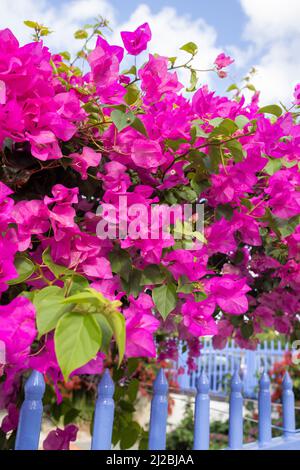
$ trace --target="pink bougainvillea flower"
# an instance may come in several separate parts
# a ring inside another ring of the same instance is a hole
[[[300,214],[300,191],[298,190],[300,183],[300,177],[297,164],[296,166],[289,169],[284,169],[277,172],[269,178],[269,187],[264,190],[270,197],[269,203],[273,210],[273,214],[282,219],[286,219]]]
[[[90,361],[85,365],[74,371],[70,376],[77,375],[85,374],[90,375],[95,375],[100,374],[103,372],[104,366],[104,361],[105,355],[101,352],[99,352],[96,357],[96,358]]]
[[[247,312],[248,308],[248,300],[246,294],[252,289],[247,284],[245,278],[238,278],[233,275],[224,275],[221,277],[215,277],[205,282],[206,291],[210,293],[211,298],[215,300],[215,301],[224,312],[234,315],[240,315]]]
[[[49,219],[49,213],[48,208],[43,201],[37,200],[33,200],[31,201],[20,201],[14,206],[13,213],[14,220],[18,225],[18,245],[19,251],[25,251],[31,244],[31,236],[42,234],[48,231],[50,226]]]
[[[128,53],[135,56],[139,54],[143,51],[147,49],[147,45],[151,38],[151,31],[148,23],[145,23],[140,26],[133,32],[121,32],[121,36],[125,47]]]
[[[71,441],[76,441],[78,429],[78,427],[72,424],[69,424],[62,429],[58,428],[50,432],[46,438],[43,443],[43,450],[69,450]]]
[[[117,46],[111,46],[100,36],[98,36],[96,47],[88,56],[88,61],[91,67],[93,81],[96,83],[97,88],[101,90],[110,86],[114,84],[118,80],[119,72],[119,65],[123,57],[124,52],[122,48]]]
[[[163,154],[160,146],[158,142],[142,139],[136,139],[133,144],[132,148],[132,152],[131,156],[134,163],[139,167],[147,169],[155,170],[166,161],[166,157]]]
[[[40,132],[34,135],[30,134],[27,134],[27,138],[31,144],[31,151],[34,156],[39,159],[43,161],[53,159],[58,159],[62,158],[62,153],[59,145],[55,135],[52,131],[48,130],[41,130]]]
[[[14,403],[10,403],[7,408],[8,414],[3,418],[1,426],[1,430],[5,433],[16,430],[18,425],[19,417],[19,410]]]
[[[35,309],[32,303],[25,297],[17,297],[9,304],[4,306],[0,306],[0,340],[4,342],[6,347],[6,363],[13,365],[23,362],[28,356],[32,344],[37,334],[35,323]]]
[[[81,107],[80,101],[75,91],[71,89],[69,92],[59,93],[54,97],[54,101],[58,106],[57,113],[67,120],[72,121],[79,121],[84,119],[87,115]]]
[[[215,301],[208,299],[201,302],[197,302],[189,299],[184,304],[181,310],[183,317],[184,324],[192,335],[198,337],[207,336],[216,334],[218,330],[217,325],[215,321],[212,316],[215,309]]]
[[[233,218],[231,220],[232,227],[239,232],[242,239],[244,243],[249,245],[256,246],[261,246],[262,242],[259,229],[259,225],[257,221],[252,217],[245,214],[239,213],[235,213]]]
[[[214,63],[217,67],[218,70],[220,70],[232,64],[234,61],[235,60],[228,56],[227,56],[223,53],[222,53],[218,55]]]
[[[141,79],[141,87],[145,94],[145,103],[150,104],[159,101],[162,95],[168,92],[175,92],[181,89],[183,86],[178,80],[177,74],[168,71],[168,59],[164,57],[156,57],[150,54],[149,60],[143,68],[138,72]]]
[[[234,237],[234,227],[231,222],[223,218],[219,221],[215,222],[209,226],[205,232],[207,243],[208,253],[211,254],[218,252],[223,253],[228,253],[233,252],[237,249],[237,244]]]
[[[126,353],[127,357],[156,357],[156,349],[154,341],[153,334],[158,328],[160,324],[160,321],[156,319],[152,313],[152,309],[154,306],[151,296],[141,293],[137,300],[130,296],[130,305],[124,312],[126,320]]]
[[[82,154],[76,153],[70,154],[69,157],[72,158],[72,168],[81,174],[82,179],[86,180],[88,177],[87,170],[91,167],[97,167],[101,161],[102,155],[99,153],[88,147],[83,147]]]
[[[58,228],[67,227],[74,227],[75,225],[74,218],[76,213],[74,208],[70,205],[78,202],[78,188],[67,188],[60,184],[56,184],[52,189],[53,199],[45,195],[44,201],[45,205],[52,208],[49,212],[49,217],[52,223],[52,226],[56,232]]]
[[[185,276],[191,281],[196,281],[200,279],[208,273],[206,269],[206,265],[208,258],[207,254],[201,250],[198,254],[191,251],[182,250],[178,249],[170,252],[164,256],[163,261],[163,265],[167,266],[169,270],[177,281],[181,276]]]
[[[14,279],[18,277],[18,273],[14,265],[14,260],[15,254],[17,250],[17,245],[9,240],[7,236],[3,237],[0,236],[0,293],[8,289],[7,281]]]
[[[295,100],[295,104],[299,106],[300,104],[300,83],[296,85],[294,94]]]
[[[2,105],[6,104],[6,86],[4,81],[0,80],[0,104]]]
[[[113,277],[109,260],[108,260],[104,257],[92,257],[94,258],[89,258],[85,261],[83,262],[81,266],[84,272],[87,276],[91,278],[104,279],[110,279]]]

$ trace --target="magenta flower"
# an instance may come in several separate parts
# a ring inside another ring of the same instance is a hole
[[[6,104],[6,86],[4,81],[0,80],[0,104],[2,105]]]
[[[296,85],[294,94],[295,100],[295,104],[299,106],[300,104],[300,83]]]
[[[200,279],[208,273],[206,267],[208,257],[204,250],[200,251],[199,253],[195,253],[191,251],[182,250],[178,249],[166,254],[163,260],[163,265],[167,266],[169,270],[177,281],[181,276],[185,276],[191,281],[196,281]]]
[[[187,300],[183,306],[181,310],[183,317],[184,324],[190,333],[194,336],[199,337],[213,335],[218,332],[217,325],[212,315],[215,309],[215,301],[208,299],[201,302],[196,302],[193,300]]]
[[[8,234],[4,237],[0,237],[0,292],[5,292],[8,288],[7,281],[17,278],[18,274],[14,265],[14,259],[17,249],[17,245],[9,239]]]
[[[162,95],[168,92],[175,92],[180,90],[183,86],[178,80],[176,72],[172,73],[168,71],[168,59],[164,57],[156,57],[150,54],[149,60],[144,67],[140,69],[139,76],[141,79],[141,87],[145,94],[145,103],[150,104],[159,101]]]
[[[283,219],[287,219],[300,214],[300,193],[297,189],[300,185],[300,177],[297,165],[289,169],[283,169],[274,174],[269,181],[269,188],[265,188],[265,193],[269,195],[270,197],[269,203],[273,210],[274,215]]]
[[[124,54],[123,49],[117,46],[111,46],[100,36],[98,36],[96,47],[88,56],[88,61],[91,67],[92,78],[100,94],[106,89],[116,83],[119,77],[119,66]]]
[[[162,152],[160,145],[156,142],[142,139],[136,139],[133,144],[131,157],[136,166],[147,169],[155,170],[164,163],[166,159]]]
[[[29,300],[24,297],[17,297],[9,304],[4,306],[0,306],[0,339],[5,343],[6,349],[6,362],[11,365],[22,364],[29,354],[31,346],[37,334],[35,323],[35,309]]]
[[[16,406],[16,405],[12,403],[10,404],[9,404],[7,409],[8,413],[2,420],[1,429],[4,433],[8,433],[8,432],[16,430],[18,425],[19,417],[19,410]]]
[[[211,297],[219,305],[220,309],[227,313],[234,315],[240,315],[247,312],[248,308],[248,300],[246,294],[252,289],[247,284],[245,278],[238,278],[233,275],[224,275],[221,277],[215,277],[205,282],[205,286]]]
[[[121,36],[125,47],[128,53],[135,56],[139,54],[143,51],[147,49],[147,45],[151,38],[151,31],[148,23],[145,23],[140,26],[133,32],[121,32]]]
[[[224,253],[228,253],[236,251],[237,245],[234,235],[234,227],[230,222],[223,218],[221,220],[214,223],[209,226],[205,232],[208,243],[208,251],[210,255],[217,252]]]
[[[214,63],[217,67],[218,70],[220,70],[232,64],[234,61],[235,60],[228,56],[227,56],[223,53],[222,53],[218,55]]]
[[[88,168],[93,167],[97,167],[101,161],[102,155],[99,153],[88,147],[83,147],[82,154],[76,153],[70,154],[69,157],[72,158],[72,168],[81,174],[82,179],[85,180],[88,178],[87,172]]]
[[[152,313],[152,309],[154,305],[150,296],[149,295],[141,293],[136,301],[133,297],[130,297],[130,305],[124,312],[126,320],[126,353],[127,357],[156,357],[156,349],[154,341],[153,334],[158,328],[160,324],[160,321],[156,319]]]
[[[50,432],[46,438],[43,443],[43,450],[69,450],[71,441],[76,441],[78,429],[78,427],[72,424],[68,424],[64,429],[57,428],[56,430]]]

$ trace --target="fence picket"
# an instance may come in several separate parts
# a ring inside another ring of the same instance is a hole
[[[194,450],[209,450],[210,421],[210,409],[209,386],[209,381],[206,374],[203,370],[200,376],[197,381],[197,393],[195,403],[194,433]]]
[[[33,371],[30,376],[25,385],[25,399],[21,407],[18,427],[15,446],[15,450],[37,450],[39,445],[39,441],[42,421],[43,409],[42,399],[45,391],[45,384],[43,376],[39,371]]]
[[[95,409],[94,424],[92,442],[92,450],[111,450],[111,445],[112,434],[114,415],[114,402],[113,398],[114,390],[114,384],[108,369],[106,369],[100,382],[98,388],[98,395]]]
[[[229,409],[229,450],[237,450],[242,448],[243,442],[243,405],[242,386],[242,382],[239,375],[239,371],[237,367],[231,380],[230,404]]]
[[[269,444],[272,438],[271,423],[271,401],[270,384],[270,380],[268,374],[264,371],[262,374],[259,384],[259,395],[258,399],[259,419],[259,446],[261,447],[265,446]]]
[[[295,399],[293,389],[293,383],[287,371],[283,381],[282,387],[283,417],[284,437],[288,438],[294,436],[296,427],[295,422]]]
[[[149,450],[164,450],[166,445],[166,431],[168,411],[168,383],[163,369],[160,370],[154,382],[153,391],[153,395],[151,405],[150,423],[149,436],[149,444],[148,446]]]

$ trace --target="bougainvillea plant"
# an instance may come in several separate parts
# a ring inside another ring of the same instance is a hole
[[[67,52],[52,55],[41,39],[50,30],[29,20],[26,25],[35,29],[34,41],[21,47],[13,33],[7,29],[0,31],[0,139],[1,143],[0,222],[0,337],[2,350],[1,406],[10,412],[1,431],[11,432],[16,426],[22,380],[31,369],[39,370],[53,383],[60,401],[59,383],[79,374],[101,374],[105,363],[114,364],[118,380],[124,377],[131,358],[141,357],[176,360],[179,340],[185,342],[189,352],[189,367],[193,369],[193,358],[199,354],[201,336],[213,335],[215,347],[222,347],[230,336],[244,348],[256,348],[258,334],[268,328],[291,337],[300,335],[299,309],[300,291],[300,126],[298,122],[300,101],[298,84],[290,110],[276,104],[260,108],[258,91],[248,103],[236,84],[229,88],[236,92],[232,98],[218,96],[205,85],[197,86],[200,72],[192,65],[198,50],[195,43],[184,44],[187,61],[150,54],[139,69],[133,64],[125,71],[121,62],[136,63],[135,57],[146,50],[151,37],[150,25],[144,24],[135,31],[121,33],[124,48],[109,44],[101,32],[106,22],[76,32],[75,37],[84,41],[83,47],[73,62]],[[102,203],[115,207],[114,225],[124,222],[119,206],[120,196],[126,199],[130,223],[136,223],[135,204],[146,208],[146,216],[151,207],[203,203],[205,208],[204,235],[186,230],[182,219],[183,238],[150,236],[151,220],[139,219],[140,237],[99,237],[96,227],[107,218],[105,213],[98,210]],[[221,53],[210,70],[222,79],[233,59]],[[190,73],[191,83],[185,89],[180,80],[182,69]],[[62,430],[47,440],[47,447],[57,439],[67,446]],[[89,51],[90,39],[98,35],[95,48]]]

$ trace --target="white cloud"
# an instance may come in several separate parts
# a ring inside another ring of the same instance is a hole
[[[287,37],[292,37],[299,34],[300,3],[299,0],[241,0],[241,4],[246,14],[249,18],[249,21],[246,27],[245,34],[246,38],[251,40],[256,43],[262,45],[273,40],[277,41],[281,39],[286,40]]]
[[[300,4],[299,0],[240,0],[243,8],[248,17],[248,21],[244,33],[244,37],[253,44],[253,64],[259,72],[253,81],[256,86],[261,92],[261,96],[264,103],[277,102],[280,100],[289,105],[292,100],[293,90],[296,84],[300,82],[300,30],[299,26],[300,10]]]
[[[56,51],[68,50],[74,53],[80,48],[80,43],[74,40],[73,35],[76,30],[83,26],[84,23],[100,14],[111,21],[113,26],[115,22],[115,17],[114,10],[106,0],[74,0],[66,2],[60,2],[59,5],[51,5],[50,1],[42,0],[1,0],[1,5],[0,28],[10,28],[21,42],[21,43],[28,42],[30,35],[30,30],[23,25],[23,21],[27,19],[43,23],[54,31],[52,34],[45,38],[45,43]]]
[[[158,53],[167,56],[178,56],[178,64],[187,61],[188,55],[178,49],[184,44],[190,41],[195,42],[199,47],[199,59],[195,60],[195,67],[205,69],[210,67],[221,49],[216,47],[217,39],[217,32],[201,18],[194,18],[190,15],[179,15],[174,7],[165,7],[160,9],[157,13],[153,13],[147,4],[140,4],[131,15],[128,21],[118,24],[116,20],[117,13],[107,0],[72,0],[61,2],[57,5],[51,5],[50,0],[1,0],[1,7],[0,28],[9,27],[23,44],[30,39],[30,31],[22,24],[25,19],[41,22],[52,29],[53,33],[44,39],[46,45],[54,51],[67,50],[74,54],[80,47],[80,42],[73,40],[73,33],[84,24],[100,14],[110,21],[113,31],[110,38],[110,43],[121,44],[120,30],[133,30],[146,21],[150,24],[152,32],[152,40],[149,47],[149,51]],[[212,83],[212,74],[203,73],[200,77],[201,83]],[[180,79],[188,84],[189,74],[179,72]],[[146,55],[138,58],[139,64],[143,64]],[[128,57],[127,62],[132,61],[133,57]]]

